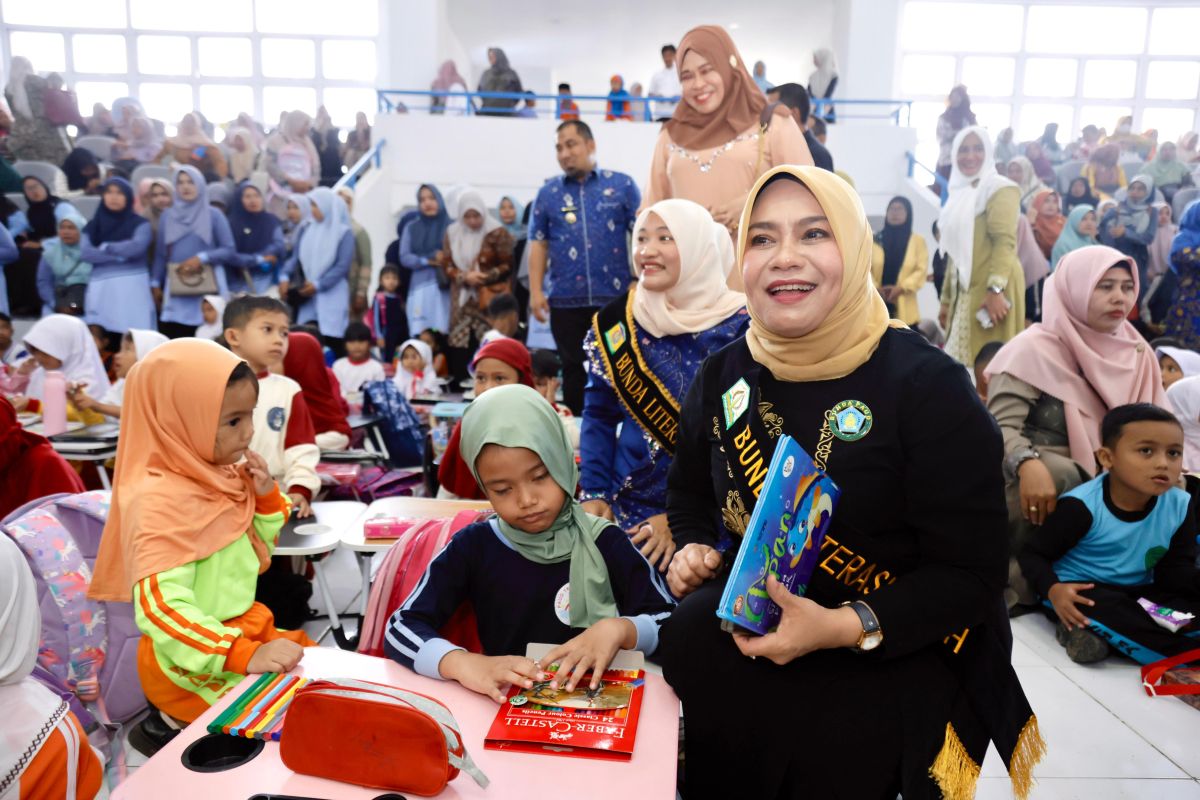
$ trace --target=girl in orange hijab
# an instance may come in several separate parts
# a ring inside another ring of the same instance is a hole
[[[278,632],[270,611],[254,599],[258,574],[265,569],[290,509],[260,456],[248,450],[253,432],[252,416],[259,386],[249,366],[214,342],[183,338],[160,346],[134,366],[127,378],[111,508],[99,550],[89,597],[100,600],[133,602],[137,625],[144,635],[139,644],[138,669],[147,698],[171,721],[191,722],[250,673],[287,672],[300,661],[303,646],[315,645],[302,631]]]
[[[1051,189],[1043,189],[1035,195],[1031,203],[1031,220],[1035,239],[1044,256],[1049,259],[1054,247],[1066,223],[1066,219],[1061,210],[1061,199],[1058,193]]]

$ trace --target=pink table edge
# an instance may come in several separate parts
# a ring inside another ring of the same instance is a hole
[[[437,797],[502,799],[560,795],[566,790],[572,798],[674,798],[678,742],[679,703],[673,691],[660,676],[647,673],[645,694],[632,761],[623,763],[591,759],[485,750],[482,741],[497,711],[497,704],[454,683],[426,679],[389,660],[330,648],[309,648],[295,673],[313,677],[352,677],[401,687],[435,697],[447,705],[459,723],[469,753],[491,781],[489,788],[481,790],[470,777],[461,774]],[[206,725],[241,694],[236,687],[112,792],[114,800],[145,800],[168,797],[172,800],[247,799],[258,793],[276,793],[318,798],[374,799],[382,791],[293,773],[280,762],[278,743],[266,743],[263,752],[245,765],[220,773],[195,773],[183,767],[180,758],[187,746],[207,733]]]

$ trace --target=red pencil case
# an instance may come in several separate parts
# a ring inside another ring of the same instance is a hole
[[[457,723],[449,709],[435,698],[385,685],[350,679],[336,679],[327,681],[313,681],[296,692],[285,720],[280,741],[280,755],[284,765],[295,772],[368,787],[424,796],[437,795],[463,770],[484,788],[489,781],[467,754]]]

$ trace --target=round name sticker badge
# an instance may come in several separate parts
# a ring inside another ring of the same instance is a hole
[[[555,615],[562,624],[569,627],[570,623],[570,584],[568,582],[559,589],[555,597],[554,604]]]
[[[860,440],[868,434],[873,424],[873,414],[866,404],[857,400],[846,400],[837,404],[831,409],[832,421],[832,432],[838,439],[848,442]]]

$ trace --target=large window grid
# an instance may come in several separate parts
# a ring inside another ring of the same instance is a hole
[[[1194,34],[1200,27],[1200,6],[1152,6],[1121,3],[1074,5],[1026,0],[987,2],[911,1],[906,4],[897,81],[898,93],[914,100],[912,119],[919,136],[918,156],[929,165],[937,158],[936,119],[943,111],[950,86],[966,84],[979,121],[994,135],[1006,127],[1013,127],[1018,142],[1037,137],[1047,122],[1059,122],[1059,142],[1071,141],[1087,123],[1111,130],[1119,116],[1133,115],[1135,131],[1157,128],[1162,142],[1200,126],[1200,49]],[[1098,31],[1085,25],[1103,13],[1121,21]]]
[[[85,117],[97,101],[109,106],[118,96],[138,96],[150,115],[173,127],[185,112],[199,108],[214,124],[226,123],[244,110],[271,127],[282,111],[298,108],[313,113],[318,104],[326,104],[336,125],[352,127],[356,111],[374,112],[378,21],[378,0],[340,0],[323,8],[337,7],[338,23],[323,24],[316,9],[298,8],[312,3],[298,0],[281,7],[278,0],[219,0],[198,15],[194,6],[160,0],[66,0],[49,4],[43,0],[6,0],[0,7],[4,64],[14,55],[28,56],[38,73],[58,72],[76,92]],[[90,27],[69,27],[52,24],[58,18],[86,22]],[[65,13],[64,5],[77,6],[86,17]],[[196,24],[212,26],[205,30],[180,30]],[[44,8],[59,7],[50,20]],[[320,31],[305,32],[305,26],[320,27]]]

